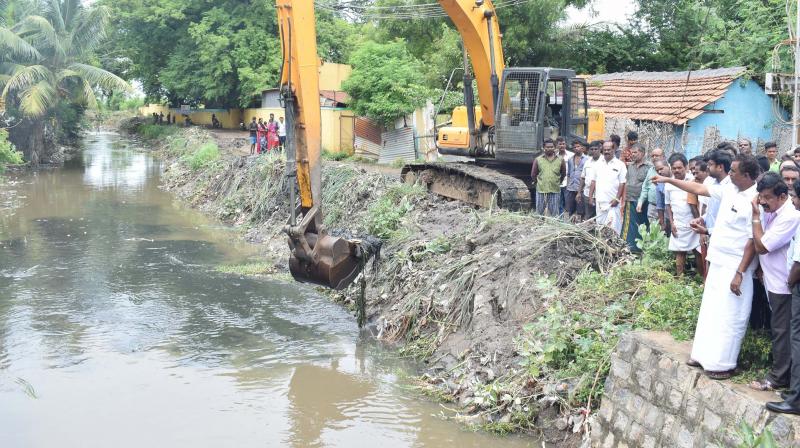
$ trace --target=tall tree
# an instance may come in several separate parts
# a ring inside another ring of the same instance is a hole
[[[98,87],[110,90],[117,89],[131,89],[127,83],[115,75],[88,63],[93,59],[93,52],[104,38],[108,12],[104,7],[85,8],[79,0],[53,0],[36,4],[42,15],[26,15],[10,28],[0,28],[0,39],[6,48],[0,65],[2,94],[8,113],[19,116],[23,121],[21,125],[12,128],[11,138],[31,163],[38,164],[42,155],[48,155],[44,137],[46,125],[56,126],[55,118],[57,114],[72,106],[79,108],[96,107],[97,102],[94,89]]]

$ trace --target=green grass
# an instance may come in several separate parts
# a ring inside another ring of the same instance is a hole
[[[184,156],[185,161],[190,168],[195,171],[211,166],[221,157],[219,149],[216,143],[208,142],[203,144],[196,150]]]
[[[403,217],[412,209],[415,200],[423,197],[426,193],[426,189],[418,185],[413,185],[403,183],[394,185],[387,189],[383,196],[369,207],[367,219],[367,227],[370,233],[382,239],[391,239],[397,232]]]
[[[166,125],[145,124],[138,127],[137,132],[143,138],[149,140],[159,140],[175,134],[179,131],[179,128],[174,126]]]
[[[341,161],[348,160],[352,157],[350,155],[344,152],[336,152],[330,151],[326,149],[322,149],[322,157],[324,160]]]

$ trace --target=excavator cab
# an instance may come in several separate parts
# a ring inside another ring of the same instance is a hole
[[[511,163],[530,164],[539,153],[545,138],[565,137],[569,141],[578,138],[586,139],[588,132],[588,108],[585,80],[576,77],[573,70],[549,68],[506,68],[503,73],[496,112],[494,137],[495,145],[494,152],[497,160]]]

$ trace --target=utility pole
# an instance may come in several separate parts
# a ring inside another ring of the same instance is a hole
[[[800,113],[800,104],[798,104],[799,97],[798,80],[798,76],[800,73],[800,0],[798,0],[796,7],[796,19],[794,39],[795,41],[794,63],[793,92],[793,103],[792,126],[792,144],[789,151],[792,151],[798,144],[798,120]]]

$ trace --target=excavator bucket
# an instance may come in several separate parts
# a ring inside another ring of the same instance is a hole
[[[295,280],[303,282],[316,284],[338,290],[349,286],[360,272],[363,265],[362,260],[363,253],[358,242],[351,241],[344,238],[310,232],[306,232],[303,236],[311,250],[308,256],[303,256],[304,251],[298,251],[294,240],[290,238],[291,255],[289,261],[290,272]]]

